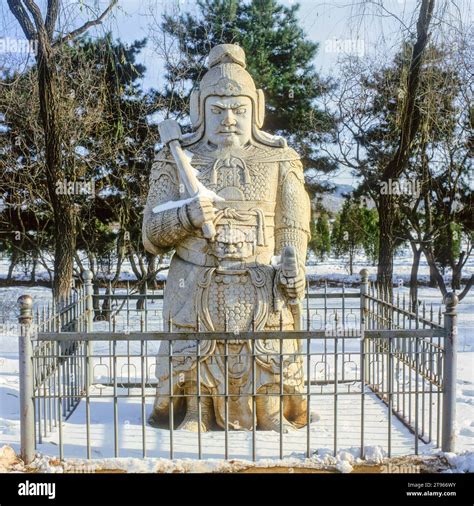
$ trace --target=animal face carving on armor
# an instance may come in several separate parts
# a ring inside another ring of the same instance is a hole
[[[244,232],[243,230],[226,225],[217,227],[216,241],[215,241],[213,254],[220,260],[243,260],[252,255],[253,245],[254,243],[252,231]]]
[[[250,141],[252,133],[252,103],[249,97],[243,96],[228,97],[218,96],[211,96],[206,99],[205,106],[205,140],[219,148],[223,148],[242,147]]]

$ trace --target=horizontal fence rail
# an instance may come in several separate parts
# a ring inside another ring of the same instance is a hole
[[[138,293],[114,293],[111,287],[103,294],[93,294],[91,273],[84,273],[84,282],[64,303],[33,314],[33,301],[27,296],[20,297],[20,366],[22,418],[22,457],[31,462],[36,447],[54,438],[60,460],[67,456],[68,441],[64,423],[74,415],[74,424],[82,423],[85,431],[75,435],[84,447],[86,459],[94,457],[95,410],[107,408],[112,426],[113,456],[117,457],[125,452],[121,444],[130,429],[140,441],[139,457],[151,456],[166,439],[167,455],[171,459],[183,453],[178,414],[174,407],[192,398],[198,413],[197,434],[185,436],[198,459],[216,455],[215,442],[205,434],[202,423],[211,403],[221,398],[225,407],[224,428],[213,427],[213,433],[222,443],[222,458],[235,458],[236,447],[232,439],[240,425],[229,419],[229,405],[236,398],[245,398],[253,418],[250,434],[251,458],[268,457],[268,449],[257,422],[257,408],[264,399],[272,399],[280,407],[273,458],[298,454],[309,457],[319,450],[314,431],[313,408],[321,409],[331,424],[328,434],[334,455],[342,448],[348,429],[344,414],[348,406],[357,411],[357,421],[350,430],[353,438],[355,430],[362,458],[370,435],[371,420],[367,410],[376,397],[386,411],[386,453],[392,456],[394,421],[400,422],[412,432],[414,454],[418,453],[420,444],[432,444],[450,452],[454,446],[454,417],[456,297],[447,300],[443,326],[439,314],[420,303],[421,311],[410,312],[403,302],[369,284],[367,272],[363,270],[360,290],[329,292],[326,285],[319,293],[306,293],[299,331],[231,332],[175,332],[162,310],[163,291]],[[215,357],[201,355],[202,346],[209,340],[219,343],[224,367],[222,388],[212,392],[201,389],[202,360],[214,361]],[[195,360],[196,390],[191,392],[184,390],[176,392],[168,385],[160,385],[155,373],[157,359],[165,362],[172,376],[188,360]],[[235,390],[229,379],[229,366],[243,361],[250,365],[251,393]],[[157,395],[169,400],[168,427],[165,434],[147,422]],[[256,383],[256,364],[263,358],[274,363],[276,383],[273,389],[258,389]],[[300,429],[289,432],[283,416],[286,403],[295,401],[306,404],[305,420],[299,420]],[[304,371],[300,390],[288,391],[283,382],[285,371],[292,364],[300,364]],[[256,344],[264,338],[280,344],[270,352],[258,353]],[[174,353],[178,342],[195,342],[194,354]],[[300,344],[297,353],[284,353],[284,341],[296,338]],[[168,354],[160,354],[158,344],[169,341]],[[135,422],[132,426],[123,416],[131,416]]]

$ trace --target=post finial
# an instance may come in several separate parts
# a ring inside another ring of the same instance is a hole
[[[364,268],[360,271],[360,274],[362,281],[367,281],[369,276],[369,272],[368,269]]]
[[[457,294],[453,291],[454,292],[448,292],[444,297],[443,302],[446,307],[447,310],[454,310],[457,305],[459,302],[459,298]]]
[[[82,273],[82,277],[84,281],[92,281],[93,277],[93,274],[91,270],[84,270]]]
[[[20,309],[20,311],[31,309],[33,308],[33,299],[29,294],[25,294],[25,295],[20,296],[17,301],[17,303]]]
[[[19,318],[19,322],[22,324],[29,324],[33,319],[33,299],[30,295],[26,294],[19,297],[17,301],[20,313]]]

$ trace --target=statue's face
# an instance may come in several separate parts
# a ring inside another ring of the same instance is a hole
[[[252,103],[250,98],[245,96],[227,97],[215,96],[211,96],[206,99],[205,106],[205,139],[220,148],[229,147],[241,147],[248,143],[251,138],[252,128]]]

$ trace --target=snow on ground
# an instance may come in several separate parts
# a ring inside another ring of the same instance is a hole
[[[147,446],[147,458],[142,460],[142,438],[141,397],[121,398],[118,403],[119,432],[118,436],[119,460],[109,460],[114,454],[113,408],[111,399],[106,397],[110,387],[99,389],[100,396],[91,399],[91,441],[93,464],[111,469],[114,465],[134,471],[167,470],[229,470],[228,464],[221,462],[224,455],[224,432],[211,432],[202,435],[204,461],[186,460],[197,456],[197,435],[186,431],[174,432],[174,461],[168,461],[170,432],[145,426]],[[305,460],[307,428],[283,435],[283,453],[285,465],[333,466],[343,472],[349,470],[360,454],[360,391],[355,390],[348,395],[339,395],[338,408],[337,456],[333,457],[334,429],[334,395],[313,395],[311,403],[313,417],[310,429],[311,448],[316,451],[310,461]],[[43,287],[20,287],[0,288],[0,445],[10,445],[15,451],[19,450],[20,427],[19,422],[18,335],[16,299],[25,292],[31,294],[38,308],[50,301],[50,290]],[[455,470],[473,472],[474,432],[474,292],[459,304],[457,412],[457,454],[447,454],[446,458]],[[370,391],[365,396],[366,423],[364,443],[369,459],[376,455],[382,459],[387,456],[388,425],[386,408]],[[81,401],[77,409],[63,426],[65,456],[74,458],[67,465],[87,465],[83,460],[86,455],[85,402]],[[276,465],[280,442],[278,433],[257,431],[256,439],[258,465]],[[251,457],[252,432],[237,431],[229,433],[229,458],[246,463]],[[414,437],[403,424],[393,418],[392,427],[392,455],[413,455]],[[37,448],[45,456],[58,456],[58,429],[51,432]],[[442,301],[438,289],[424,288],[420,289],[420,299],[433,302],[435,314]],[[146,415],[150,413],[153,400],[153,389],[148,389],[146,401]],[[420,452],[428,454],[440,454],[432,445],[420,445]],[[39,467],[48,470],[50,459],[42,456],[39,460]],[[358,307],[358,299],[347,299],[347,310]],[[335,265],[325,265],[322,270],[335,273]],[[401,297],[408,293],[408,289],[402,286],[398,289]],[[159,307],[150,312],[158,322]],[[310,326],[316,330],[319,321],[317,316]],[[146,368],[152,378],[153,365]],[[100,369],[96,369],[96,379],[100,379]],[[101,329],[106,330],[107,324],[103,323]]]
[[[353,269],[353,275],[349,275],[349,263],[343,259],[331,257],[322,262],[313,259],[307,266],[307,273],[313,281],[326,280],[341,283],[358,283],[360,279],[359,273],[361,269],[367,268],[371,274],[370,279],[375,279],[375,274],[378,268],[367,263],[365,256],[361,255],[356,255],[354,260]],[[396,284],[409,284],[412,262],[412,253],[408,248],[398,253],[394,259],[394,272],[393,279]],[[426,285],[429,281],[429,266],[424,256],[421,256],[418,274],[418,283]],[[463,279],[468,279],[474,272],[474,255],[470,256],[463,270]],[[451,271],[447,270],[445,274],[448,281],[451,279]]]
[[[377,268],[367,263],[365,255],[358,254],[354,256],[353,275],[349,274],[349,265],[347,259],[330,257],[323,262],[315,259],[311,254],[307,266],[307,273],[311,280],[316,281],[321,279],[341,283],[358,283],[360,279],[359,273],[362,268],[367,268],[372,274],[373,279]],[[412,253],[409,247],[397,253],[394,259],[394,282],[406,284],[409,282],[412,262]],[[424,256],[421,256],[418,274],[418,283],[427,284],[429,280],[429,266]],[[131,281],[137,279],[128,260],[124,260],[121,271],[120,281]],[[21,266],[16,266],[13,272],[13,278],[20,281],[28,281],[30,277],[28,270]],[[470,256],[463,270],[463,279],[468,279],[474,272],[474,255]],[[44,266],[38,265],[36,271],[36,280],[49,281],[50,277]],[[6,258],[0,258],[0,279],[6,279],[8,270],[9,262]],[[163,270],[158,273],[158,280],[166,279],[169,262],[169,258],[164,258],[162,266]],[[115,272],[108,273],[104,271],[101,275],[105,278],[112,278]],[[448,281],[451,274],[448,268],[445,275]],[[52,265],[50,258],[47,265]],[[87,260],[84,260],[84,265],[87,265]]]
[[[358,458],[358,449],[338,452],[335,456],[327,451],[320,451],[309,458],[290,457],[282,459],[261,459],[256,462],[242,459],[235,459],[225,460],[212,458],[203,460],[187,459],[143,458],[109,458],[89,460],[74,458],[68,459],[62,462],[55,458],[38,453],[34,461],[28,466],[24,465],[9,446],[2,446],[0,450],[0,469],[13,471],[20,472],[29,472],[62,473],[66,472],[81,473],[93,473],[101,470],[114,471],[123,471],[131,473],[177,473],[221,473],[236,472],[251,468],[262,469],[280,467],[284,468],[289,472],[302,468],[320,470],[331,470],[346,473],[352,472],[353,467],[361,464],[368,465],[379,465],[386,461],[385,456],[379,447],[366,447],[365,459]],[[448,454],[453,459],[452,468],[464,464],[457,455]],[[417,458],[417,463],[433,461],[432,457]]]

